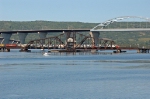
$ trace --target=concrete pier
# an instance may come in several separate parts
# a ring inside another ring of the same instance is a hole
[[[9,44],[10,36],[11,38],[12,33],[3,33],[1,34],[4,39],[3,44]]]
[[[91,31],[93,32],[90,32],[91,37],[93,38],[94,46],[97,46],[99,42],[98,43],[99,40],[100,32],[96,31]]]
[[[38,32],[38,34],[40,38],[41,39],[45,39],[46,38],[47,32]],[[45,44],[45,40],[43,40],[42,43]]]
[[[25,44],[25,39],[28,33],[22,33],[18,32],[17,34],[18,34],[20,41],[21,44]]]

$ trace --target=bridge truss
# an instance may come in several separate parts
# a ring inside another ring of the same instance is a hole
[[[23,51],[27,51],[29,49],[57,49],[62,50],[60,49],[65,49],[65,51],[75,51],[81,49],[85,49],[89,50],[94,49],[116,49],[115,42],[113,40],[105,38],[100,38],[98,39],[98,43],[96,46],[93,41],[94,38],[89,35],[80,34],[80,33],[73,32],[71,33],[64,33],[57,36],[45,38],[46,39],[40,39],[32,40],[26,44],[27,45],[21,48]]]
[[[111,29],[115,28],[115,29],[119,28],[117,29],[122,28],[150,28],[150,18],[148,18],[137,16],[121,16],[123,17],[118,17],[110,19],[99,24],[92,29],[91,28],[91,32],[92,30],[103,29],[110,29],[113,28]]]

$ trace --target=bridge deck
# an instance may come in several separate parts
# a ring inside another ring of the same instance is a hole
[[[43,30],[19,30],[5,31],[0,31],[0,33],[31,33],[44,32],[90,32],[90,29],[45,29]]]
[[[92,29],[51,29],[37,30],[19,30],[5,31],[0,31],[0,35],[2,33],[30,33],[45,32],[55,32],[53,33],[60,32],[88,32],[92,31],[105,32],[120,32],[124,31],[125,32],[129,32],[134,31],[132,32],[137,31],[150,31],[150,28],[125,28],[121,29],[98,29],[92,30],[94,29],[90,30]]]
[[[98,29],[92,30],[94,29],[90,30],[93,31],[106,32],[131,32],[138,31],[136,32],[141,31],[150,31],[150,28],[119,28],[121,29],[117,28],[119,29],[115,28],[117,29]]]

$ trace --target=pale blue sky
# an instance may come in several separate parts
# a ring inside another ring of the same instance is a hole
[[[73,21],[78,22],[76,21],[83,22],[92,22],[96,23],[105,21],[109,19],[121,16],[138,16],[149,17],[150,19],[150,0],[0,0],[0,20],[15,21],[31,21],[38,20],[57,21]]]

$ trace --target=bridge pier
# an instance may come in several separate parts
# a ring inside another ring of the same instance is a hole
[[[28,34],[29,33],[24,33],[18,32],[20,33],[17,33],[19,37],[21,46],[22,47],[20,51],[21,52],[28,52],[31,51],[23,47],[26,46],[22,44],[25,44],[25,39]]]
[[[93,39],[91,40],[95,43],[94,44],[93,46],[97,46],[99,42],[98,43],[99,40],[100,32],[96,31],[92,31],[91,33],[90,31],[90,34]]]
[[[46,38],[47,32],[38,32],[40,39],[44,39]],[[42,43],[43,44],[45,44],[45,40],[43,40]]]
[[[1,34],[4,39],[3,44],[9,44],[10,36],[11,38],[12,33],[3,33]]]
[[[31,52],[31,50],[29,50],[26,48],[20,48],[22,49],[18,51],[21,52]]]
[[[28,33],[24,33],[18,32],[20,33],[17,33],[19,37],[20,41],[21,44],[25,44],[25,39]]]
[[[10,52],[10,49],[6,48],[0,48],[0,52]]]
[[[146,49],[142,48],[144,49],[139,49],[138,48],[137,53],[149,53],[149,51],[150,49]]]

